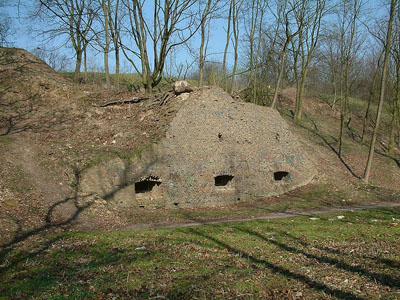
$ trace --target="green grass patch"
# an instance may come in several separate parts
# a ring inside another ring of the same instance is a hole
[[[400,290],[400,252],[399,237],[400,209],[380,209],[282,219],[176,229],[131,232],[127,231],[60,234],[40,243],[33,243],[8,254],[0,269],[0,295],[16,299],[102,299],[112,298],[125,299],[144,299],[152,297],[164,297],[168,299],[256,299],[265,298],[296,299],[398,299]]]
[[[364,115],[368,104],[367,99],[362,99],[353,97],[349,97],[349,108],[351,112],[353,112],[357,113],[361,115]],[[384,102],[382,114],[383,119],[388,120],[390,119],[391,112],[390,105],[386,102]],[[334,96],[329,94],[321,94],[318,96],[331,106],[333,102]],[[374,115],[377,111],[378,106],[378,102],[375,101],[371,103],[370,108],[370,113]],[[340,102],[336,102],[338,103],[336,104],[339,110]]]

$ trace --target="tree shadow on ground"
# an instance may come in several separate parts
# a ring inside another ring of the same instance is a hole
[[[41,99],[41,95],[32,93],[29,91],[24,95],[11,96],[5,92],[10,88],[8,87],[0,91],[0,136],[14,135],[15,134],[27,131],[40,132],[44,132],[55,131],[55,127],[58,125],[62,125],[72,120],[72,116],[57,110],[53,110],[45,114],[39,112],[45,107],[45,103]]]
[[[342,257],[348,256],[349,257],[353,255],[349,252],[344,251],[346,250],[334,249],[329,247],[323,246],[316,244],[311,244],[298,237],[295,236],[287,232],[275,229],[274,228],[274,232],[277,232],[282,235],[289,238],[298,243],[304,247],[313,247],[325,252],[330,253],[334,255],[338,255]],[[360,255],[357,257],[364,259],[369,259],[374,261],[380,263],[384,264],[389,267],[400,270],[400,262],[392,259],[384,258],[376,256],[366,255]],[[391,215],[394,213],[389,209],[383,209]],[[400,285],[397,281],[397,279],[394,279],[397,285]],[[369,225],[369,222],[365,222],[365,225]],[[375,274],[379,277],[381,274]],[[360,224],[359,220],[357,224]],[[380,278],[384,280],[384,277]],[[392,278],[388,278],[391,280]]]
[[[74,170],[75,181],[78,183],[74,190],[73,195],[52,204],[49,208],[44,219],[44,225],[38,227],[30,230],[24,231],[19,221],[17,219],[18,228],[14,233],[14,237],[8,242],[0,246],[0,262],[4,263],[7,259],[8,255],[18,248],[18,244],[25,241],[31,237],[38,236],[53,229],[59,228],[65,230],[75,221],[82,212],[91,206],[91,202],[85,205],[79,205],[78,198],[78,187],[80,175],[80,171]],[[75,209],[73,213],[64,220],[58,222],[53,220],[53,215],[56,209],[62,205],[67,203],[72,201]],[[0,273],[6,271],[19,262],[29,257],[35,256],[39,254],[50,247],[54,242],[58,240],[56,237],[45,241],[41,249],[28,254],[24,257],[20,258],[15,261],[11,261],[6,267],[0,267]],[[90,194],[86,197],[92,196]]]
[[[359,266],[355,265],[351,265],[337,259],[325,256],[313,254],[304,250],[290,246],[286,244],[273,239],[269,239],[261,234],[252,230],[246,228],[242,228],[235,226],[234,228],[239,231],[250,235],[260,239],[266,242],[274,245],[280,248],[285,251],[296,254],[301,254],[308,258],[316,261],[322,264],[328,264],[337,268],[345,271],[352,272],[360,276],[364,276],[381,284],[387,286],[391,288],[400,288],[400,282],[398,279],[386,274],[378,273],[367,270]],[[273,232],[277,232],[282,235],[286,236],[295,240],[305,247],[309,246],[308,244],[293,236],[285,232],[279,231],[270,228],[266,228]]]
[[[378,141],[382,148],[382,150],[380,150],[376,147],[375,146],[374,152],[384,157],[391,159],[396,165],[396,166],[400,168],[400,159],[397,158],[392,155],[388,154],[388,147],[384,142],[380,141]],[[369,145],[364,143],[362,143],[362,136],[356,132],[357,131],[350,126],[351,121],[351,117],[346,123],[345,126],[347,127],[349,136],[353,141],[365,146],[369,147]],[[313,122],[311,119],[310,120]]]
[[[315,121],[309,117],[307,117],[309,121],[310,121],[314,128],[307,127],[305,124],[298,124],[300,127],[315,135],[320,138],[329,149],[334,152],[341,162],[346,168],[350,173],[353,176],[359,179],[361,179],[361,177],[355,173],[345,160],[339,154],[339,153],[332,144],[328,140],[320,131]],[[334,137],[330,137],[337,143],[337,141]]]
[[[93,199],[96,193],[89,193],[82,195],[79,191],[81,175],[85,169],[80,170],[74,168],[74,181],[76,184],[73,191],[70,196],[52,204],[48,209],[43,221],[44,225],[28,230],[24,231],[20,221],[16,220],[18,227],[14,233],[14,237],[9,241],[4,244],[0,245],[0,274],[5,272],[20,262],[26,259],[40,254],[61,238],[53,237],[47,238],[46,235],[56,232],[66,232],[71,230],[79,219],[83,212],[90,208],[94,203]],[[103,196],[107,202],[112,201],[114,195],[128,184],[128,173],[132,170],[130,161],[125,161],[120,184]],[[27,241],[33,237],[45,237],[43,241],[33,242],[35,247],[40,249],[14,259],[9,257],[17,250],[18,250],[22,243]],[[64,211],[65,214],[61,220],[57,220],[56,210],[63,210],[65,204],[69,204],[73,206],[73,211],[67,212]],[[156,161],[147,165],[140,174],[136,174],[135,178],[141,178]]]
[[[376,153],[384,157],[391,159],[396,165],[396,166],[400,168],[400,159],[395,157],[392,155],[388,154],[388,147],[381,141],[379,141],[382,147],[383,151],[381,151],[375,147],[375,153]]]
[[[263,266],[273,272],[284,276],[288,279],[293,279],[307,285],[314,290],[323,292],[329,295],[336,297],[340,299],[348,299],[359,300],[363,299],[354,294],[350,292],[344,291],[330,287],[323,283],[314,280],[310,278],[305,275],[295,272],[271,262],[265,259],[261,259],[254,256],[250,254],[212,236],[200,231],[196,229],[190,229],[189,231],[190,233],[206,239],[212,242],[217,246],[223,249],[225,249],[232,254],[237,255],[242,258],[254,264]],[[282,244],[286,248],[291,250],[289,246]],[[266,242],[271,242],[264,237]],[[253,232],[248,232],[254,236]],[[241,229],[240,231],[246,232]]]

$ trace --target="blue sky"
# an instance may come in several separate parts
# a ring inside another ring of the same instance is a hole
[[[2,15],[6,15],[12,19],[14,28],[16,32],[11,40],[12,46],[25,49],[29,51],[37,47],[49,49],[56,49],[63,41],[63,39],[58,39],[50,43],[45,41],[43,37],[36,33],[32,29],[40,29],[41,23],[39,27],[32,24],[26,16],[32,11],[31,0],[6,0],[6,4],[13,4],[13,6],[0,7]],[[223,22],[219,21],[212,24],[211,34],[208,53],[213,54],[209,56],[209,60],[222,60],[222,52],[224,48],[226,38],[223,26],[224,26]],[[183,47],[178,47],[173,55],[181,62],[192,61],[193,59]],[[102,64],[103,59],[102,54],[92,50],[90,53],[89,63]],[[60,51],[68,55],[73,62],[74,51],[69,47],[64,47],[58,51]],[[132,70],[128,65],[121,52],[122,63],[121,67],[127,69],[124,71]],[[190,42],[194,48],[198,47],[199,42],[198,37],[194,37]],[[110,52],[110,67],[112,72],[115,66],[113,60],[114,54]],[[16,6],[18,1],[20,5]]]
[[[31,10],[31,6],[32,0],[2,0],[7,4],[14,4],[14,6],[0,7],[2,15],[7,15],[12,19],[15,30],[15,34],[13,40],[13,46],[25,49],[29,51],[37,47],[50,49],[55,48],[62,43],[60,39],[56,40],[52,43],[44,44],[43,38],[31,29],[31,22],[25,17]],[[226,38],[224,28],[227,25],[221,20],[213,22],[212,26],[208,53],[210,53],[208,61],[222,61],[222,54],[225,44]],[[365,2],[368,14],[372,16],[377,16],[383,14],[382,10],[382,6],[385,0],[370,0]],[[182,63],[194,61],[193,59],[183,47],[176,50],[175,57],[176,61]],[[102,54],[91,50],[88,62],[91,64],[102,65]],[[73,62],[73,50],[67,47],[63,47],[59,51],[71,58],[71,62]],[[126,61],[121,64],[122,71],[127,72],[132,71]],[[190,41],[194,49],[198,48],[199,40],[198,36]],[[110,53],[110,70],[112,73],[114,68],[113,61],[113,53]],[[228,60],[231,62],[233,60],[232,55],[232,50],[230,47]],[[241,51],[245,51],[242,46]],[[21,4],[16,7],[17,3]],[[121,57],[123,56],[121,52]]]

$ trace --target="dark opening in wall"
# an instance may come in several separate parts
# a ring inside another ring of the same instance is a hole
[[[140,181],[135,183],[135,193],[137,194],[151,192],[155,186],[159,186],[162,182],[159,177],[155,176],[150,176]]]
[[[274,172],[274,177],[275,181],[280,181],[289,176],[289,173],[285,171],[277,171],[279,172]]]
[[[215,186],[220,187],[226,186],[231,182],[234,177],[235,176],[229,175],[219,175],[214,178],[215,180]]]

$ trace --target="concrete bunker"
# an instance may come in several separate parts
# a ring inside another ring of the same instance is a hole
[[[161,138],[142,152],[140,156],[128,162],[121,159],[103,163],[103,167],[94,167],[88,170],[81,182],[81,190],[85,192],[94,192],[101,196],[104,195],[104,183],[109,181],[114,183],[114,187],[107,187],[107,191],[113,191],[119,186],[126,186],[114,196],[115,202],[134,207],[187,207],[191,208],[202,207],[212,207],[232,204],[238,201],[249,201],[260,198],[282,194],[309,183],[315,174],[315,169],[296,139],[290,132],[287,124],[276,110],[269,108],[235,100],[221,89],[213,87],[200,89],[183,98],[178,96],[169,100],[162,111],[176,111],[170,117]],[[125,182],[120,184],[113,178],[123,178]],[[147,174],[139,180],[138,174]],[[112,165],[115,171],[110,172]]]

